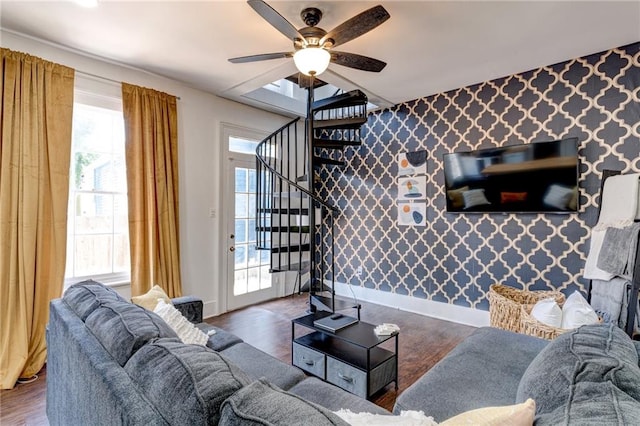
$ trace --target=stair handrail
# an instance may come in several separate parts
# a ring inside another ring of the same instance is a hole
[[[329,204],[308,190],[285,176],[270,165],[268,163],[260,154],[261,148],[267,143],[276,135],[293,124],[300,120],[301,117],[297,117],[279,128],[260,142],[258,144],[256,148],[256,159],[268,170],[276,176],[285,181],[308,196],[314,201],[320,204],[324,207],[336,213],[340,213],[339,209]],[[308,173],[313,173],[313,170],[309,169]]]

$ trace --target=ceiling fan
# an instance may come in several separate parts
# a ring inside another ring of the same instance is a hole
[[[293,58],[297,68],[302,73],[309,76],[316,76],[322,73],[328,66],[330,62],[355,69],[373,72],[379,72],[386,66],[385,62],[372,58],[352,53],[336,51],[333,48],[352,40],[370,31],[390,18],[389,13],[380,5],[368,9],[349,19],[328,32],[317,26],[323,16],[321,10],[312,7],[303,9],[300,15],[306,27],[297,29],[274,9],[262,0],[248,0],[248,4],[262,17],[275,28],[293,41],[294,51],[262,54],[239,57],[228,59],[233,63],[243,63],[283,58]]]

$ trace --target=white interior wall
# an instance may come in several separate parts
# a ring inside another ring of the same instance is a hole
[[[120,81],[151,88],[180,97],[178,104],[180,218],[180,239],[183,294],[199,296],[205,303],[205,317],[221,313],[220,297],[222,293],[226,251],[226,242],[221,221],[221,210],[223,203],[222,191],[224,164],[221,154],[222,132],[220,123],[229,123],[242,127],[269,133],[286,123],[289,118],[223,99],[209,93],[189,87],[183,83],[109,61],[101,58],[83,55],[65,48],[0,30],[1,45],[12,50],[23,52],[71,67],[84,74],[90,74],[110,80]],[[117,289],[125,297],[130,297],[130,289],[126,285]],[[216,212],[215,217],[209,217],[210,208]]]

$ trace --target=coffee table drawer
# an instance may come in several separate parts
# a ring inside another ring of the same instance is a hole
[[[293,365],[298,367],[324,380],[325,378],[325,355],[322,353],[294,342],[293,345]]]
[[[331,357],[327,357],[327,381],[328,381],[344,389],[349,392],[366,399],[367,397],[367,373],[352,366],[335,359]]]

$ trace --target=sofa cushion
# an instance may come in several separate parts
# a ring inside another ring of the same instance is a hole
[[[474,409],[491,406],[501,406],[513,404],[520,380],[528,365],[549,341],[496,328],[485,327],[478,329],[455,348],[444,358],[400,395],[397,400],[393,410],[397,415],[403,410],[412,410],[421,411],[439,421],[443,421],[460,413]]]
[[[581,423],[588,420],[602,424],[608,424],[607,419],[640,419],[640,369],[638,365],[638,354],[631,339],[619,328],[612,324],[583,326],[560,336],[549,344],[530,364],[520,382],[517,393],[517,403],[531,397],[536,401],[539,420],[543,423],[559,421],[559,423]],[[628,424],[625,421],[614,423]]]
[[[359,397],[331,384],[314,377],[308,377],[287,391],[301,397],[308,401],[319,405],[332,411],[337,411],[347,408],[353,412],[358,413],[364,412],[373,414],[386,415],[390,414],[387,410],[363,398]]]
[[[566,406],[561,406],[553,411],[545,413],[538,413],[535,422],[535,426],[577,425],[582,426],[623,425],[637,425],[640,418],[640,402],[621,390],[611,383],[605,384],[593,382],[581,382],[572,387],[573,393],[569,402]]]
[[[195,326],[205,333],[209,334],[209,338],[206,344],[206,346],[216,351],[222,351],[236,344],[243,342],[243,340],[234,334],[215,326],[205,323],[200,323]]]
[[[174,331],[157,315],[137,305],[127,302],[111,302],[103,304],[92,312],[87,318],[85,323],[88,328],[117,362],[123,366],[132,355],[145,344],[153,339],[160,338],[178,338]]]
[[[288,390],[296,384],[305,379],[305,374],[298,368],[283,362],[260,350],[246,343],[242,342],[232,346],[220,352],[237,365],[253,380],[264,378],[284,390]]]
[[[168,423],[175,425],[218,424],[221,406],[224,401],[237,391],[251,382],[246,375],[237,367],[223,356],[203,346],[183,344],[172,339],[158,339],[140,349],[125,365],[125,370],[146,396],[157,408]]]
[[[97,308],[104,303],[111,302],[125,302],[125,300],[114,290],[98,282],[91,280],[87,280],[73,285],[68,288],[63,295],[63,299],[67,304],[78,316],[83,321]]]
[[[219,425],[245,425],[294,426],[298,425],[303,426],[312,425],[316,426],[329,425],[349,425],[331,411],[282,390],[265,380],[261,379],[250,384],[239,391],[225,401],[222,407]]]

